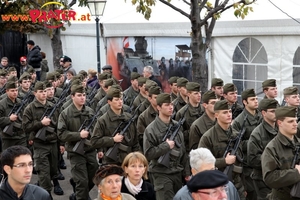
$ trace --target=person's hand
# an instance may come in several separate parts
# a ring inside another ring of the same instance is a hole
[[[18,117],[17,115],[13,114],[11,114],[9,118],[11,122],[12,121],[16,121]]]
[[[49,126],[51,121],[51,119],[47,117],[44,117],[41,122],[44,126]]]
[[[82,137],[83,139],[88,137],[89,133],[89,132],[83,129],[84,130],[81,130],[80,135],[81,139]]]
[[[62,155],[65,151],[65,147],[64,146],[60,146],[60,152]]]
[[[33,143],[33,140],[29,140],[28,143],[30,145],[34,144]]]
[[[113,138],[114,142],[118,143],[122,142],[122,141],[124,137],[124,136],[119,134],[118,132]]]
[[[191,179],[191,176],[186,176],[185,179],[186,183],[187,182]]]
[[[295,165],[295,167],[298,171],[300,175],[300,165]]]
[[[175,145],[175,142],[171,140],[167,139],[166,141],[169,145],[171,150],[172,149],[173,149]]]
[[[98,152],[98,159],[101,159],[104,155],[104,153],[102,152]]]
[[[236,156],[234,155],[230,155],[230,153],[228,153],[225,158],[225,161],[227,165],[231,165],[231,164],[235,163],[236,159]]]

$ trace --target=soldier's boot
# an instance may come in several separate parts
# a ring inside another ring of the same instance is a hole
[[[63,155],[62,153],[61,156],[59,164],[60,169],[67,169],[67,167],[64,160]]]
[[[72,193],[69,197],[69,200],[76,200],[76,196],[74,192],[73,195]]]
[[[54,193],[57,195],[63,195],[64,193],[64,192],[60,186],[60,185],[57,179],[53,179],[54,189]]]
[[[57,179],[60,180],[65,180],[65,178],[63,174],[61,172],[60,168],[58,168],[58,174]]]
[[[74,194],[76,191],[76,184],[73,179],[72,177],[69,181],[73,189]]]

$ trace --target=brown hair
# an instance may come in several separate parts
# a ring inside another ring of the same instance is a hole
[[[148,179],[147,173],[148,171],[148,162],[146,158],[142,153],[138,152],[131,152],[133,153],[129,153],[124,159],[122,165],[123,170],[125,171],[125,167],[127,167],[131,164],[139,161],[140,162],[144,164],[145,168],[146,168],[144,173],[143,176],[144,179]],[[124,175],[127,176],[127,174]]]
[[[43,59],[46,58],[46,53],[42,52],[40,52],[42,56]]]

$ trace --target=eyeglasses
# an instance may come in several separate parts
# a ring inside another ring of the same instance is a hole
[[[212,189],[214,190],[210,192],[200,191],[199,190],[195,193],[200,193],[208,195],[213,198],[217,198],[220,194],[221,193],[225,193],[223,192],[227,193],[228,191],[228,186],[226,185],[219,187],[215,189]]]
[[[29,162],[31,163],[21,163],[14,165],[13,166],[13,167],[20,168],[25,168],[29,167],[32,168],[34,164],[32,163],[34,162]]]

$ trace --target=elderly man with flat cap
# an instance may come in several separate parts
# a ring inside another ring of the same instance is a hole
[[[232,182],[236,187],[238,191],[240,198],[244,200],[245,198],[244,186],[242,182],[242,164],[240,160],[236,159],[236,155],[231,155],[230,153],[224,154],[230,139],[232,138],[236,138],[236,132],[233,132],[232,127],[231,129],[232,115],[231,110],[226,100],[222,100],[216,102],[214,106],[215,117],[217,120],[216,124],[210,129],[206,132],[204,134],[201,138],[198,147],[208,148],[212,153],[216,159],[216,167],[221,171],[225,170],[226,167],[230,165],[234,165],[235,170],[233,170]],[[243,157],[241,151],[241,144],[237,152],[237,155],[242,158]]]
[[[278,100],[265,98],[259,102],[259,109],[263,117],[262,123],[255,128],[252,132],[249,139],[247,148],[247,153],[248,153],[247,157],[249,166],[253,168],[253,171],[251,175],[254,184],[254,188],[257,194],[257,198],[260,200],[267,200],[267,195],[272,191],[269,187],[264,184],[262,177],[262,173],[261,156],[267,144],[276,136],[278,131],[277,127],[275,123],[276,121],[275,110],[278,106]]]
[[[296,118],[297,107],[285,106],[284,107],[280,107],[275,110],[276,121],[279,130],[277,135],[274,139],[269,142],[264,151],[261,157],[263,177],[265,184],[272,189],[269,199],[292,200],[300,198],[291,196],[291,190],[294,185],[300,183],[300,166],[298,161],[299,157],[294,164],[293,161],[298,148],[298,154],[299,152],[299,145],[300,139],[294,135],[297,133],[297,116]]]

